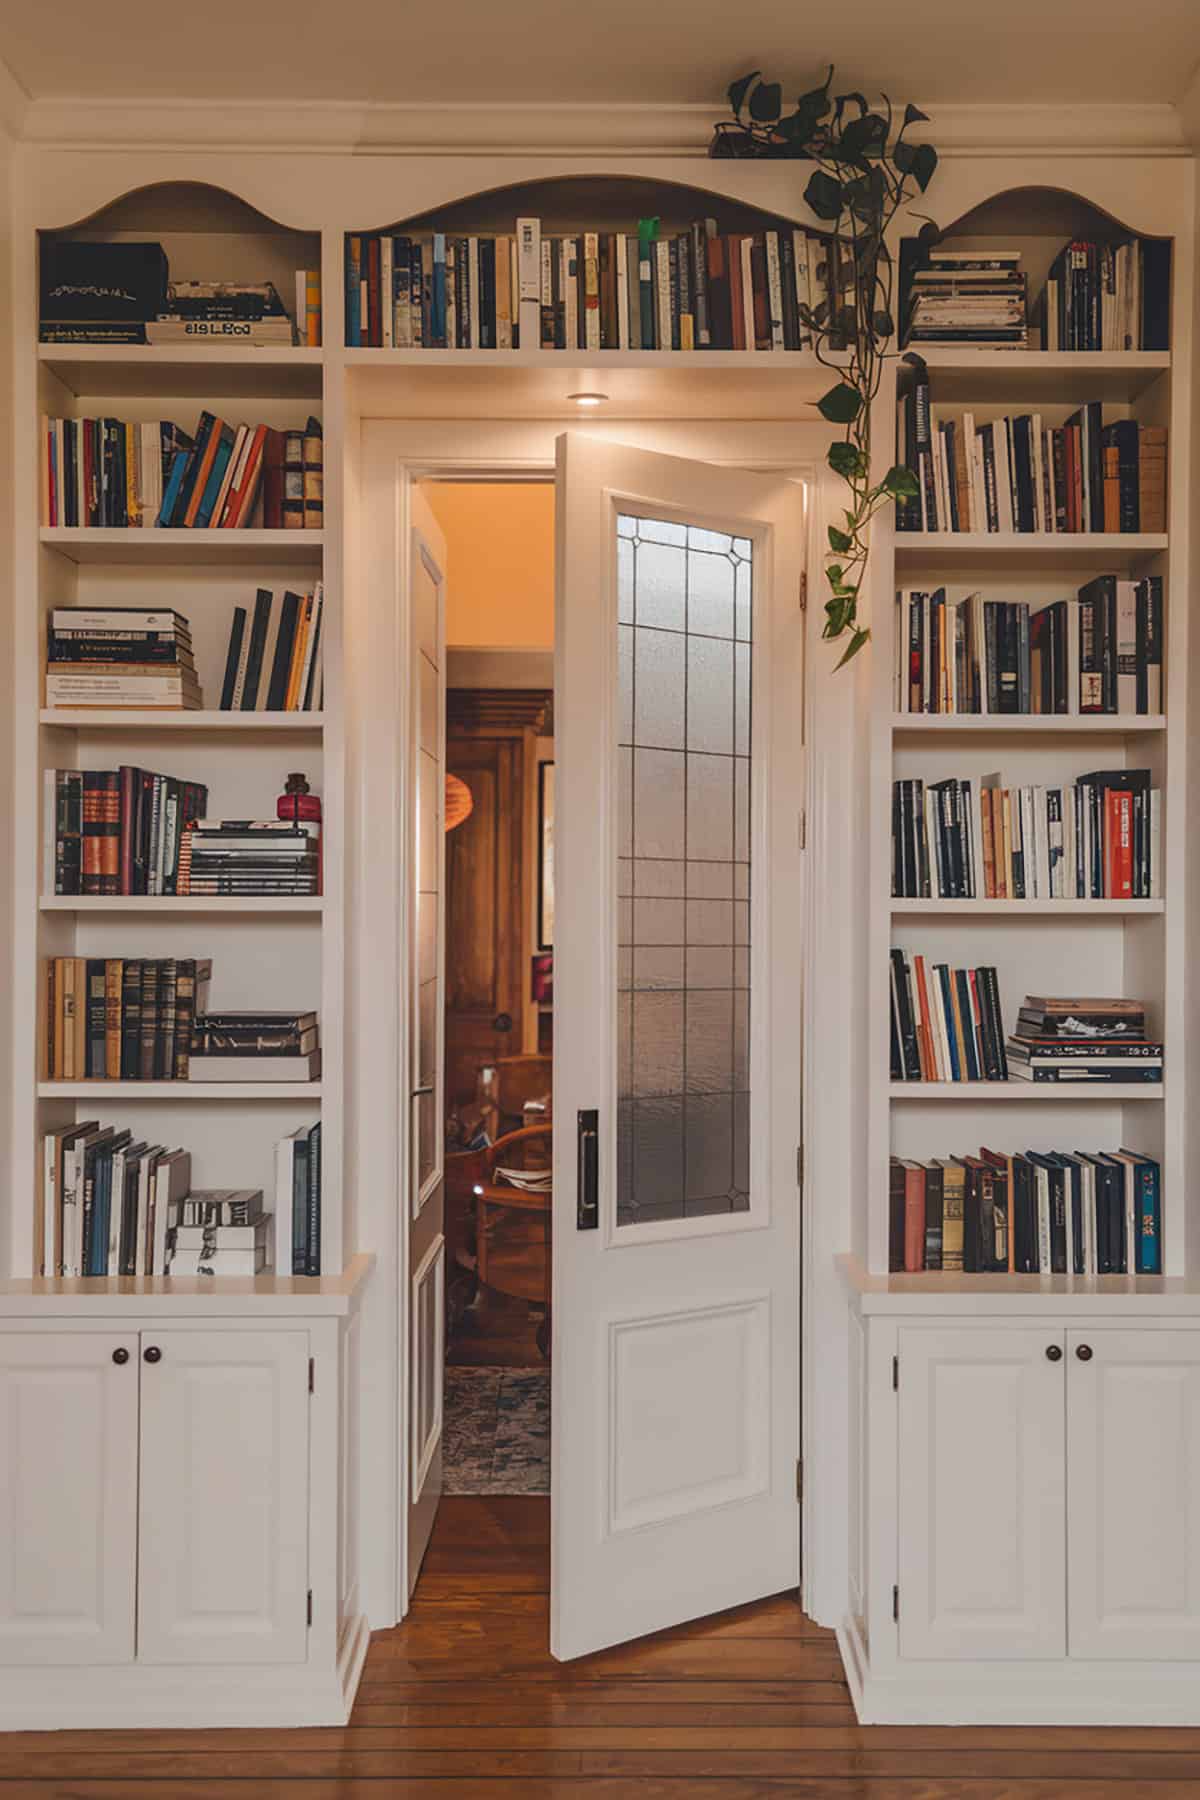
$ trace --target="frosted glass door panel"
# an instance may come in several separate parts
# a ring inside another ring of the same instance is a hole
[[[745,1212],[749,1207],[749,1111],[752,546],[749,540],[689,525],[622,514],[618,520],[618,1226]]]

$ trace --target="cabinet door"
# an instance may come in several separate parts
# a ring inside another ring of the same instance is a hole
[[[80,1664],[129,1662],[134,1654],[135,1539],[137,1474],[138,1374],[136,1336],[109,1331],[94,1333],[0,1333],[0,1664]]]
[[[308,1563],[308,1340],[305,1332],[159,1330],[142,1332],[138,1657],[142,1662],[295,1662],[306,1658]]]
[[[1074,1657],[1182,1660],[1200,1660],[1200,1346],[1200,1329],[1132,1330],[1101,1328],[1068,1332],[1068,1466],[1069,1648]]]
[[[899,1653],[912,1658],[1053,1658],[1065,1655],[1065,1450],[1063,1333],[1045,1328],[902,1329],[899,1334]]]

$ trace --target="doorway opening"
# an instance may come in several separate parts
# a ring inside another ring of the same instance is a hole
[[[445,553],[444,780],[442,982],[444,1321],[441,1490],[467,1531],[496,1500],[523,1498],[526,1513],[548,1508],[550,1486],[550,1390],[552,1143],[553,1126],[554,488],[549,481],[426,481],[417,490],[440,531]]]

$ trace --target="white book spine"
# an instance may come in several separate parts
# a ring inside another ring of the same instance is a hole
[[[457,246],[453,239],[447,238],[446,245],[446,345],[447,349],[458,349],[457,287]],[[401,334],[399,341],[404,345],[404,338]]]
[[[743,324],[746,349],[752,352],[756,347],[756,337],[754,316],[753,287],[752,239],[748,235],[741,237],[739,243],[742,277],[742,294]]]
[[[1083,1235],[1084,1275],[1094,1275],[1096,1271],[1096,1226],[1094,1168],[1086,1161],[1082,1166],[1081,1195]]]
[[[1035,1169],[1038,1241],[1038,1268],[1040,1273],[1050,1273],[1052,1268],[1048,1172],[1040,1167]]]
[[[114,1153],[112,1160],[106,1273],[111,1276],[120,1274],[120,1244],[126,1173],[127,1151],[124,1147]]]
[[[60,1272],[55,1266],[55,1245],[58,1238],[57,1219],[58,1206],[57,1177],[59,1151],[57,1135],[48,1132],[43,1142],[44,1163],[43,1168],[43,1253],[39,1274],[45,1277],[54,1277]]]
[[[1137,675],[1136,582],[1126,579],[1118,579],[1116,586],[1116,651],[1117,673],[1117,713],[1122,714],[1137,714]]]
[[[153,1272],[150,1266],[150,1226],[151,1198],[155,1173],[162,1150],[150,1150],[143,1158],[139,1167],[135,1254],[135,1274],[144,1276]]]
[[[587,349],[599,351],[600,345],[599,277],[599,246],[598,233],[584,233],[582,249],[584,268],[585,339]]]
[[[391,235],[383,234],[380,245],[380,310],[382,347],[395,347],[395,293],[394,270],[394,244]]]
[[[618,343],[621,350],[630,349],[627,239],[623,233],[618,233],[615,238],[617,289]],[[569,348],[572,341],[568,335]]]
[[[972,898],[986,898],[984,872],[982,810],[980,787],[978,781],[971,781],[970,786],[970,811],[972,846]]]
[[[659,238],[654,245],[657,281],[657,330],[659,349],[671,350],[673,340],[669,249],[667,240]]]
[[[803,229],[798,228],[793,231],[793,252],[795,265],[797,305],[811,308],[813,297],[809,238]],[[799,323],[799,348],[811,349],[813,340],[811,328],[801,319]]]
[[[292,1271],[293,1157],[296,1138],[290,1135],[276,1144],[276,1168],[274,1228],[275,1275],[291,1277]]]
[[[564,285],[566,346],[569,350],[579,348],[579,275],[580,239],[573,237],[563,241],[570,247],[566,257],[566,269]]]
[[[231,711],[238,711],[242,709],[252,630],[252,610],[248,607],[243,631],[231,701]]]
[[[520,348],[524,351],[539,349],[541,341],[540,307],[542,286],[541,271],[541,235],[540,220],[533,218],[518,218],[516,222],[519,305]]]
[[[79,1256],[79,1217],[80,1213],[78,1189],[83,1151],[70,1147],[64,1153],[63,1164],[62,1219],[62,1272],[65,1278],[76,1278],[80,1275]]]
[[[771,335],[771,347],[773,351],[781,351],[785,348],[783,333],[783,298],[778,231],[768,231],[765,235],[765,243]]]

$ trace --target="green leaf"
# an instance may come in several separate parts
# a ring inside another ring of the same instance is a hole
[[[886,121],[881,115],[865,111],[861,116],[847,124],[841,134],[841,151],[861,158],[872,149],[880,145],[886,135]]]
[[[869,630],[857,626],[853,632],[850,641],[836,666],[839,669],[843,667],[859,652],[869,639],[870,635]]]
[[[835,221],[839,218],[843,209],[842,194],[839,183],[824,171],[818,170],[813,173],[805,190],[805,199],[810,208],[818,218]]]
[[[757,81],[761,81],[761,72],[756,70],[731,83],[727,91],[727,95],[731,109],[736,116],[740,117],[741,109],[747,94],[752,85]]]
[[[862,396],[856,388],[846,383],[840,383],[828,391],[817,403],[822,416],[834,424],[849,424],[858,416],[862,406]]]
[[[935,148],[929,144],[919,144],[916,148],[912,172],[922,192],[925,192],[936,169],[938,160]]]
[[[752,92],[749,102],[749,111],[752,118],[759,123],[771,123],[778,119],[782,103],[782,88],[779,82],[767,83],[763,82]]]
[[[834,66],[830,65],[823,84],[799,96],[797,104],[798,111],[806,113],[811,112],[816,120],[824,118],[828,112],[830,107],[829,90],[833,78]]]
[[[849,551],[853,546],[853,541],[850,535],[829,524],[827,530],[830,547],[835,552],[844,553]]]
[[[923,252],[933,249],[942,239],[943,234],[940,227],[933,220],[926,220],[921,226],[917,235],[919,249]]]
[[[890,313],[884,309],[879,309],[872,314],[872,330],[877,338],[887,338],[893,335],[895,328],[894,321]]]
[[[826,572],[827,577],[835,588],[840,581],[843,573],[843,565],[836,563],[831,563],[827,565]]]
[[[913,471],[904,465],[894,465],[885,475],[881,484],[881,489],[895,499],[916,497],[920,491],[917,479]]]
[[[911,102],[906,105],[902,126],[902,130],[912,123],[928,121],[928,115]]]
[[[828,466],[835,472],[848,480],[866,474],[866,456],[856,446],[842,439],[830,445],[827,455]]]
[[[859,324],[856,307],[848,304],[839,308],[835,318],[832,322],[831,329],[836,335],[849,342],[857,337]]]
[[[835,599],[825,602],[826,619],[822,632],[823,638],[830,639],[840,636],[849,622],[849,603]]]

